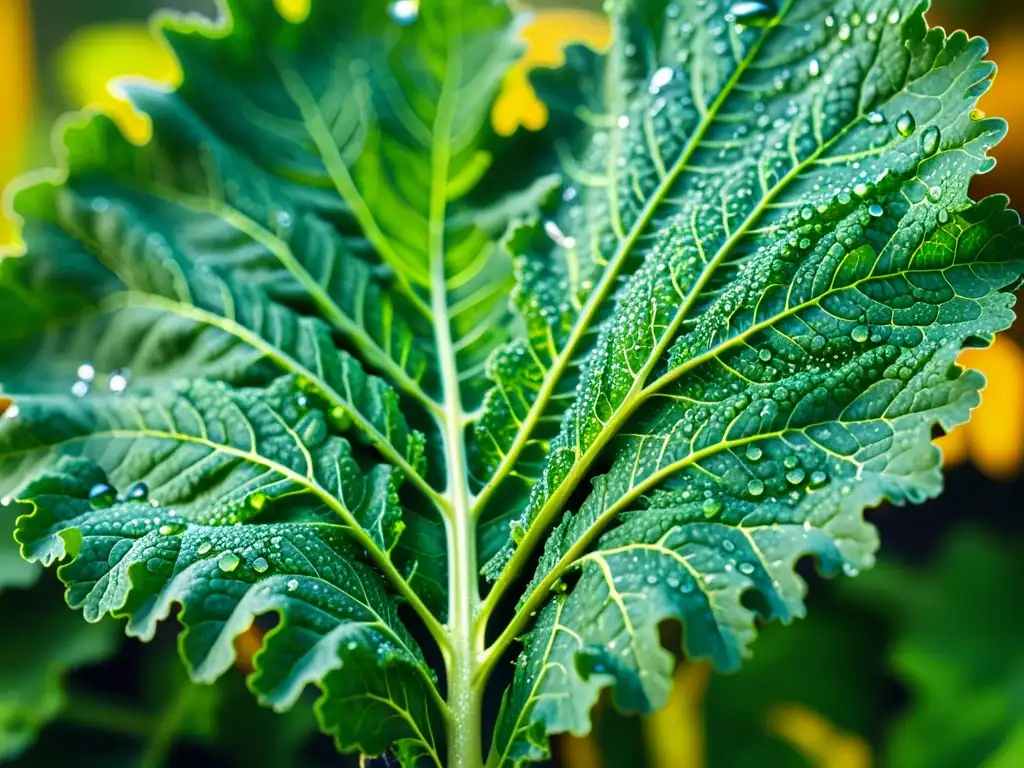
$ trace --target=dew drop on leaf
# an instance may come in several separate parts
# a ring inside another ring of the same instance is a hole
[[[219,558],[217,565],[222,572],[228,573],[233,572],[237,568],[241,561],[237,554],[230,552],[226,552]]]
[[[99,483],[92,486],[88,495],[89,500],[93,508],[107,508],[113,505],[116,499],[116,489],[112,486],[106,483]]]
[[[148,499],[149,493],[149,486],[144,482],[137,482],[129,488],[125,495],[125,501],[144,501]]]
[[[751,444],[747,446],[745,453],[746,457],[751,461],[758,461],[762,457],[763,453],[761,448],[755,444]]]
[[[727,20],[747,26],[767,26],[775,17],[777,12],[772,3],[755,0],[740,0],[731,4],[726,15]]]
[[[750,480],[747,485],[748,493],[753,496],[760,496],[764,491],[764,485],[762,481],[756,478]]]
[[[867,341],[869,334],[867,327],[860,325],[851,330],[851,337],[853,341],[860,343]]]
[[[196,552],[200,555],[205,555],[209,553],[212,549],[212,543],[208,541],[202,541],[199,545]]]
[[[803,482],[805,478],[805,474],[804,470],[799,468],[791,471],[786,474],[786,479],[790,484],[797,485]]]
[[[912,114],[908,111],[901,114],[896,121],[896,128],[899,134],[904,137],[908,137],[912,135],[916,129],[916,121]]]
[[[675,71],[671,67],[665,66],[656,70],[651,80],[649,90],[651,94],[657,94],[663,88],[671,82]]]
[[[881,217],[884,213],[883,207],[879,204],[873,204],[869,207],[868,212],[872,217],[877,218]]]
[[[740,572],[746,575],[751,575],[755,572],[755,567],[750,563],[744,562],[738,566]]]
[[[287,582],[287,589],[290,593],[294,591],[298,588],[299,584],[298,579],[292,579]]]
[[[938,126],[928,126],[922,134],[921,139],[921,149],[924,157],[929,157],[935,154],[939,148],[941,137],[941,132]]]
[[[730,553],[735,551],[735,544],[731,540],[727,539],[723,542],[722,546],[725,551]]]
[[[257,557],[252,564],[253,569],[258,573],[265,573],[269,568],[269,562],[263,557]]]
[[[880,125],[885,123],[885,118],[883,114],[877,111],[873,111],[868,114],[867,119],[870,124],[876,125]]]
[[[721,511],[723,507],[723,503],[719,500],[714,498],[710,498],[705,500],[702,504],[702,511],[704,516],[709,519],[718,515]]]

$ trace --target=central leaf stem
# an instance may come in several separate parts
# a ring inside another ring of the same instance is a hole
[[[448,679],[448,705],[451,715],[448,727],[447,762],[453,768],[479,768],[482,764],[481,717],[481,691],[474,683],[478,661],[482,651],[475,628],[475,619],[480,598],[479,591],[475,523],[471,507],[464,432],[465,416],[462,400],[456,350],[452,338],[447,281],[445,237],[452,133],[459,75],[456,54],[448,56],[448,68],[439,99],[433,134],[431,194],[429,215],[430,303],[443,391],[443,410],[441,417],[447,475],[447,516],[449,587],[448,633],[449,641],[445,656]],[[458,16],[448,19],[449,47],[456,47]]]

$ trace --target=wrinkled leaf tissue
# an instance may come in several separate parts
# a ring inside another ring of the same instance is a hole
[[[233,640],[263,613],[278,615],[248,683],[262,704],[285,710],[315,684],[319,723],[343,751],[394,752],[403,765],[479,766],[486,756],[479,709],[490,673],[522,644],[485,761],[497,767],[545,759],[550,733],[589,731],[589,712],[605,687],[622,710],[646,713],[666,703],[676,656],[658,642],[661,622],[682,621],[687,655],[733,670],[748,652],[758,622],[802,617],[805,585],[793,568],[809,554],[827,576],[870,568],[878,540],[863,511],[882,503],[922,502],[941,490],[940,457],[930,437],[967,419],[984,381],[955,363],[964,344],[985,344],[1012,322],[1013,291],[1024,272],[1021,223],[1002,196],[971,202],[967,189],[1007,127],[975,111],[995,72],[983,40],[927,27],[917,0],[784,0],[772,2],[617,0],[608,4],[616,39],[607,55],[570,47],[565,66],[533,77],[551,118],[544,132],[499,140],[490,127],[491,104],[519,48],[512,11],[488,0],[313,2],[306,20],[284,20],[268,0],[230,0],[230,22],[163,21],[162,28],[186,74],[177,92],[132,87],[132,100],[154,123],[151,142],[134,146],[102,115],[80,115],[63,125],[61,169],[25,180],[12,197],[26,253],[0,261],[4,412],[0,428],[0,495],[19,515],[15,535],[25,559],[60,566],[69,602],[90,620],[124,615],[128,633],[147,640],[178,603],[182,657],[194,680],[213,681],[234,663]],[[487,626],[499,603],[517,608],[507,626]]]

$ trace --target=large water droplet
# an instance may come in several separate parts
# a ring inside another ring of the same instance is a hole
[[[88,494],[88,498],[92,507],[97,508],[108,508],[115,502],[117,493],[115,488],[107,483],[98,483],[92,486]]]
[[[671,82],[675,71],[671,67],[665,66],[658,69],[652,77],[649,88],[650,94],[657,94],[663,88]]]
[[[941,140],[941,132],[938,126],[932,125],[925,129],[921,137],[921,149],[924,157],[929,157],[935,154],[939,148]]]
[[[762,457],[763,453],[761,448],[755,444],[751,444],[747,446],[745,453],[747,458],[751,461],[758,461]]]
[[[241,561],[238,555],[231,552],[226,552],[219,558],[217,565],[222,572],[229,573],[234,571],[239,565]]]
[[[128,386],[130,374],[125,368],[112,373],[109,378],[108,385],[110,391],[119,394],[124,392]]]
[[[750,479],[747,485],[747,490],[749,494],[756,497],[761,495],[764,491],[764,483],[759,479]]]
[[[77,370],[77,375],[79,379],[85,382],[91,382],[94,380],[96,373],[94,366],[87,362],[80,365]]]
[[[269,563],[265,558],[261,557],[257,557],[252,564],[253,569],[258,573],[265,573],[269,568]]]
[[[212,550],[213,546],[210,541],[202,541],[199,545],[196,552],[200,555],[206,555]]]
[[[144,501],[148,498],[149,492],[149,486],[144,482],[137,482],[129,488],[125,495],[125,501]]]
[[[388,12],[391,18],[400,25],[404,26],[412,23],[418,18],[419,12],[419,4],[418,0],[396,0],[388,6]]]
[[[805,474],[804,470],[798,468],[791,471],[786,474],[786,478],[789,483],[795,485],[802,483],[805,478]]]
[[[877,218],[881,217],[884,213],[884,208],[879,204],[872,204],[868,210],[871,217]]]
[[[909,111],[903,113],[897,118],[896,127],[898,133],[904,137],[908,137],[913,134],[916,129],[916,121],[913,115]]]
[[[719,514],[723,508],[723,504],[719,499],[713,498],[708,498],[702,504],[702,511],[705,518],[711,519]]]
[[[862,343],[868,340],[869,334],[868,328],[862,325],[854,328],[851,332],[851,337],[855,342]]]
[[[764,26],[770,23],[775,17],[777,12],[773,4],[756,0],[740,0],[730,5],[726,17],[729,20],[747,26]]]
[[[299,584],[298,579],[290,579],[287,583],[287,590],[290,592],[294,592],[298,588]]]

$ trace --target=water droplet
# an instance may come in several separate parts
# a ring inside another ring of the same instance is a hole
[[[805,474],[804,470],[799,468],[791,471],[786,474],[786,479],[790,484],[797,485],[803,482],[805,478]]]
[[[815,486],[819,486],[825,483],[827,479],[827,475],[821,471],[816,471],[811,474],[810,479],[811,484]]]
[[[121,394],[127,389],[129,381],[130,375],[127,370],[122,369],[114,372],[110,375],[108,383],[109,390],[117,394]]]
[[[921,137],[921,149],[924,157],[929,157],[935,154],[939,148],[941,140],[941,132],[938,126],[932,125],[925,129]]]
[[[241,561],[241,559],[235,554],[231,552],[223,553],[217,563],[219,569],[223,572],[228,573],[232,572],[237,568]]]
[[[91,382],[94,380],[96,373],[94,366],[89,363],[82,363],[77,370],[77,375],[79,379],[85,382]]]
[[[893,25],[898,24],[901,18],[901,13],[899,9],[895,9],[890,12],[887,18],[888,22]]]
[[[723,503],[719,499],[713,498],[707,498],[702,504],[702,510],[704,517],[710,519],[718,515],[721,511],[723,507]]]
[[[854,328],[851,332],[851,337],[855,342],[862,343],[868,340],[869,334],[867,327],[861,325]]]
[[[755,572],[755,568],[751,563],[743,562],[738,567],[741,573],[745,575],[751,575]]]
[[[258,573],[265,573],[269,568],[269,563],[265,558],[261,557],[257,557],[252,564],[253,569]]]
[[[253,509],[258,512],[265,506],[267,499],[266,494],[260,491],[257,491],[250,495],[247,500],[249,505]]]
[[[391,18],[397,23],[403,27],[412,23],[418,18],[419,12],[419,4],[418,0],[394,0],[388,7],[388,12]]]
[[[282,228],[286,229],[291,227],[293,222],[293,216],[287,211],[281,210],[277,212],[275,219],[278,225]]]
[[[656,585],[658,581],[658,576],[651,574],[646,577],[646,582],[650,585]]]
[[[903,113],[897,118],[896,127],[898,133],[904,137],[908,137],[913,134],[916,129],[916,121],[912,114],[908,111]]]
[[[619,128],[624,130],[629,127],[630,123],[630,118],[626,115],[620,115],[617,120],[617,124]]]
[[[92,486],[88,494],[88,498],[93,508],[109,508],[116,500],[117,493],[115,488],[107,483],[98,483]]]
[[[880,125],[885,123],[885,118],[883,114],[876,111],[874,111],[868,114],[867,119],[870,124],[876,125]]]
[[[723,541],[722,546],[725,551],[731,553],[735,551],[735,544],[731,540],[727,539]]]
[[[750,479],[747,485],[747,490],[750,495],[755,496],[760,496],[764,491],[764,483],[759,479]]]
[[[663,88],[671,82],[675,71],[671,67],[665,66],[658,69],[652,77],[650,84],[649,90],[651,94],[657,94]]]
[[[149,492],[149,486],[144,482],[137,482],[129,488],[125,495],[125,501],[144,501],[148,498]]]
[[[565,235],[560,228],[557,223],[551,220],[544,221],[544,228],[545,232],[548,236],[555,244],[568,249],[574,248],[576,244],[575,238]]]
[[[209,553],[212,549],[212,543],[208,541],[202,541],[199,545],[196,552],[200,555],[205,555]]]
[[[71,388],[71,392],[73,396],[81,398],[86,396],[89,392],[90,388],[88,382],[79,380],[74,383]]]
[[[769,362],[772,357],[771,351],[765,348],[763,348],[758,351],[758,358],[763,362]]]
[[[927,195],[928,199],[932,202],[939,202],[942,197],[942,189],[938,186],[930,186],[927,191]]]
[[[871,217],[877,218],[881,217],[884,213],[884,209],[881,205],[876,203],[871,205],[868,210]]]
[[[819,77],[821,70],[819,61],[816,59],[812,59],[808,66],[808,71],[811,77]]]
[[[158,533],[163,536],[175,535],[180,533],[185,530],[185,526],[180,524],[173,524],[170,523],[161,525],[158,529]]]
[[[751,444],[747,446],[745,453],[746,457],[751,461],[758,461],[762,457],[763,453],[761,448],[755,444]]]
[[[737,23],[747,26],[764,26],[770,23],[775,17],[777,12],[771,4],[757,0],[738,0],[729,7],[726,17],[728,21]]]
[[[794,455],[789,455],[784,458],[783,462],[783,466],[787,469],[793,469],[799,465],[799,461]]]
[[[298,579],[292,579],[287,582],[287,588],[290,593],[294,591],[298,588],[299,584]]]

